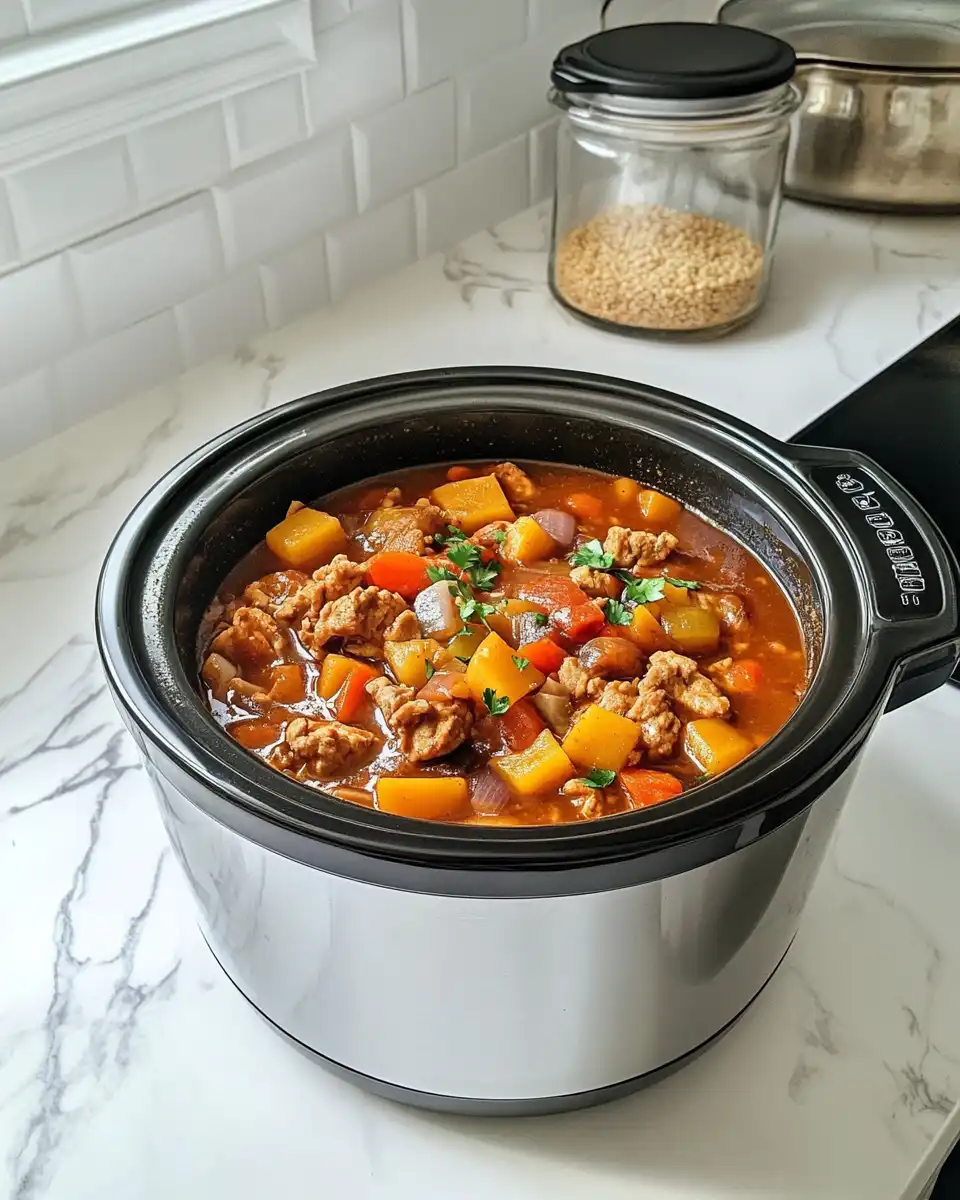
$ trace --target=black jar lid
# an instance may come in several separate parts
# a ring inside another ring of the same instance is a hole
[[[796,70],[796,54],[792,47],[778,38],[751,28],[710,23],[666,22],[619,27],[595,34],[560,51],[554,62],[550,79],[561,93],[592,93],[667,100],[702,100],[744,96],[768,91],[791,80]]]

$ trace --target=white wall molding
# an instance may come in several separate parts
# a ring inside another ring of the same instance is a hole
[[[154,120],[293,72],[315,61],[309,0],[168,0],[163,4],[12,43],[0,50],[0,169],[19,167],[130,128],[146,119]]]

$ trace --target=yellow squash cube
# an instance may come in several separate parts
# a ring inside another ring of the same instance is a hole
[[[511,598],[501,602],[501,606],[497,612],[489,614],[486,621],[491,629],[507,641],[516,641],[516,620],[523,612],[542,612],[541,606],[523,600]]]
[[[753,743],[726,721],[718,718],[705,718],[689,722],[686,726],[684,738],[686,753],[707,773],[713,775],[719,774],[733,767],[754,749]]]
[[[670,639],[651,610],[651,606],[640,604],[634,609],[630,625],[625,628],[626,636],[648,654],[658,650],[670,649],[671,643]]]
[[[439,820],[456,816],[464,810],[468,803],[468,785],[465,777],[381,777],[376,784],[375,794],[378,810],[395,815],[424,820]]]
[[[510,563],[527,564],[548,557],[554,553],[556,546],[555,540],[531,516],[520,516],[507,532],[502,548],[502,555]]]
[[[514,661],[520,654],[495,632],[490,632],[474,653],[466,670],[466,682],[471,692],[478,701],[482,701],[484,691],[491,688],[497,697],[507,697],[510,706],[543,684],[545,676],[530,664],[520,669]]]
[[[717,648],[720,638],[721,630],[718,616],[713,610],[702,608],[698,605],[685,605],[663,604],[660,615],[660,621],[664,630],[682,653],[696,656],[711,652]]]
[[[397,680],[401,684],[417,688],[423,687],[427,681],[427,664],[434,665],[437,657],[441,652],[440,644],[434,639],[428,638],[399,642],[385,642],[384,647],[384,656]]]
[[[635,722],[595,705],[589,706],[576,721],[562,742],[564,752],[573,763],[584,772],[596,769],[618,771],[624,767],[640,736],[640,728]]]
[[[432,491],[431,498],[435,504],[446,510],[452,522],[469,534],[494,521],[513,521],[514,514],[498,480],[492,474],[443,484]]]
[[[327,700],[332,699],[357,665],[357,659],[331,653],[325,657],[322,665],[318,687],[319,696]]]
[[[266,535],[266,545],[285,565],[302,570],[312,569],[329,563],[335,555],[344,551],[347,545],[347,537],[338,519],[329,514],[307,507],[297,510],[271,529]]]
[[[574,775],[574,766],[549,730],[543,730],[529,747],[522,752],[490,759],[489,766],[498,777],[517,795],[528,796],[556,791]]]

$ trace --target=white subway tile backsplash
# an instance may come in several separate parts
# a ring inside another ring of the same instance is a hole
[[[116,138],[39,164],[8,176],[7,187],[21,251],[25,257],[33,257],[115,224],[133,213],[133,188],[124,138]]]
[[[350,0],[311,0],[311,11],[315,30],[323,29],[344,19],[350,14],[351,8]]]
[[[485,226],[502,220],[526,207],[528,200],[528,144],[526,134],[423,185],[416,193],[421,254],[447,248],[460,239]]]
[[[557,120],[551,120],[533,129],[530,134],[530,195],[531,203],[538,203],[553,196],[556,173],[557,143]]]
[[[413,196],[406,195],[370,212],[327,234],[327,250],[331,295],[336,300],[377,276],[398,269],[416,259],[416,240]]]
[[[225,102],[231,136],[233,163],[239,165],[278,151],[306,137],[306,117],[299,75],[294,75],[245,91]]]
[[[378,3],[335,28],[319,33],[316,38],[317,64],[305,77],[311,122],[315,131],[328,129],[401,100],[405,93],[398,7],[395,0],[384,3]]]
[[[146,205],[182,196],[209,185],[222,177],[230,169],[223,111],[219,103],[143,127],[128,134],[128,141],[137,192],[141,203]]]
[[[459,80],[457,98],[458,146],[461,160],[472,157],[520,134],[549,117],[550,109],[546,98],[550,64],[557,48],[541,38],[482,65]]]
[[[11,214],[5,188],[0,182],[0,270],[16,262],[20,257]]]
[[[276,328],[328,302],[330,297],[327,273],[325,237],[319,236],[274,256],[259,267],[265,300],[267,318],[271,328]]]
[[[0,387],[0,459],[6,458],[51,435],[56,431],[52,398],[52,376],[49,368],[45,368]]]
[[[211,197],[201,194],[132,222],[70,250],[68,255],[86,324],[91,333],[101,334],[116,330],[210,287],[222,273],[222,256]]]
[[[553,25],[583,16],[589,18],[599,29],[599,16],[603,0],[529,0],[529,32],[534,35],[549,29]],[[645,4],[656,3],[656,0],[639,0]],[[678,0],[667,0],[667,3],[675,4]]]
[[[377,115],[354,123],[358,202],[361,210],[373,207],[452,167],[456,160],[455,131],[455,97],[452,83],[444,82],[417,94]]]
[[[171,310],[152,316],[108,337],[86,345],[60,361],[54,369],[55,381],[54,416],[60,428],[88,417],[130,396],[175,376],[183,370],[175,320]]]
[[[27,31],[27,27],[25,13],[18,0],[1,0],[0,5],[0,41],[5,41],[21,38]]]
[[[0,278],[0,378],[13,379],[48,363],[73,347],[79,335],[78,314],[63,255],[36,263]]]
[[[448,77],[453,73],[492,55],[499,50],[523,42],[526,25],[526,0],[427,0],[402,0],[407,83],[410,90],[421,89]]]
[[[30,32],[40,32],[59,26],[78,23],[92,18],[109,16],[131,9],[131,0],[23,0],[28,16]]]
[[[256,164],[236,173],[214,190],[229,266],[233,266],[262,258],[317,232],[346,217],[354,208],[354,190],[349,136],[345,130],[327,138],[310,141],[263,164]]]
[[[175,312],[184,358],[188,367],[235,350],[246,341],[264,331],[267,325],[259,276],[255,268],[249,267],[218,284],[213,288],[178,305]]]

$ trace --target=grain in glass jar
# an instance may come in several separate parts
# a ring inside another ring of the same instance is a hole
[[[799,102],[791,80],[797,67],[793,48],[774,37],[741,27],[679,22],[628,26],[602,32],[561,50],[553,65],[551,100],[561,111],[549,281],[555,299],[577,316],[617,332],[674,337],[714,338],[742,325],[759,310],[768,288],[791,115]]]

